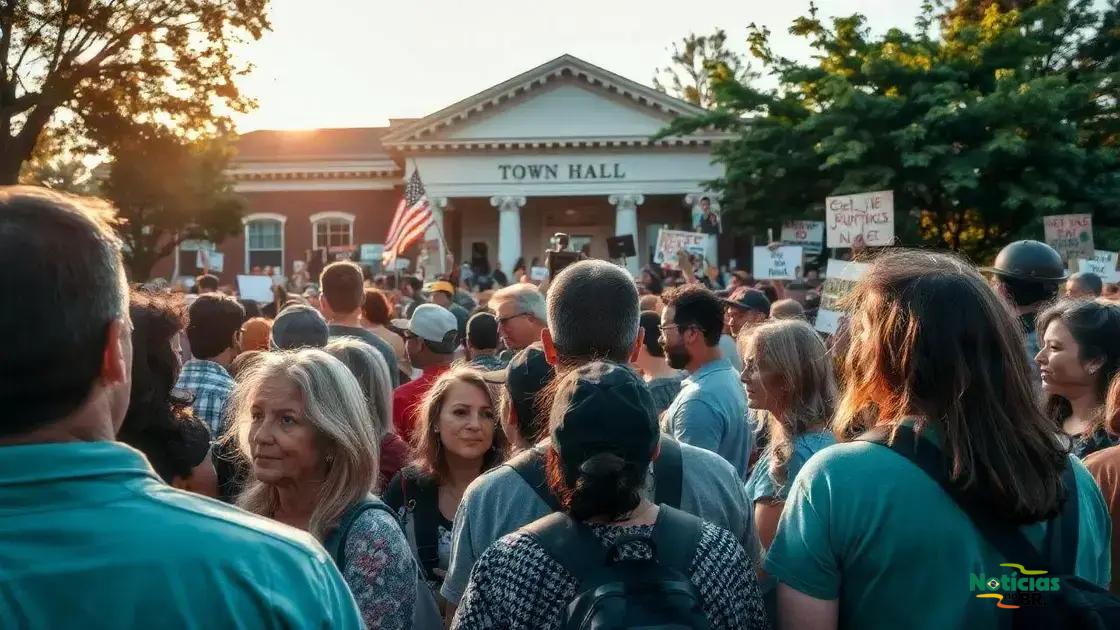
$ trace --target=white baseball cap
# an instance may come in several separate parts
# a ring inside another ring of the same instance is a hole
[[[390,322],[393,327],[403,331],[407,331],[430,342],[441,344],[451,352],[458,344],[458,322],[455,316],[448,310],[436,304],[426,303],[418,306],[414,311],[410,320],[402,319],[395,319]]]

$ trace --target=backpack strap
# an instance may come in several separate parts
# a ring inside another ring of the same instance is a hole
[[[662,504],[659,508],[659,512],[654,526],[653,537],[657,561],[661,564],[675,569],[687,575],[697,551],[702,533],[703,521],[697,517],[670,506]]]
[[[546,475],[546,467],[544,455],[537,448],[533,447],[519,454],[504,464],[516,471],[547,505],[552,512],[560,512],[562,508],[558,500],[552,493],[547,484]]]
[[[371,509],[381,510],[392,516],[393,520],[397,522],[397,516],[394,511],[382,502],[371,495],[367,496],[347,509],[340,518],[338,527],[324,540],[324,547],[334,561],[341,572],[345,566],[345,553],[346,543],[353,525],[364,512]]]
[[[950,482],[943,453],[931,442],[919,439],[910,426],[902,425],[895,428],[893,440],[888,443],[890,435],[888,430],[878,426],[857,439],[883,446],[908,459],[940,485],[970,519],[982,537],[1006,558],[1045,569],[1052,573],[1074,574],[1079,524],[1078,507],[1078,489],[1072,464],[1068,464],[1063,472],[1062,482],[1066,490],[1066,496],[1060,513],[1048,523],[1046,544],[1049,553],[1047,558],[1032,544],[1019,528],[997,520],[993,515],[981,513],[964,501],[959,492]]]
[[[675,439],[663,433],[660,438],[660,454],[653,464],[655,485],[654,494],[654,502],[658,504],[666,504],[678,509],[681,505],[683,482],[683,470],[681,446]]]
[[[439,565],[439,548],[438,525],[440,515],[438,505],[438,487],[435,483],[425,482],[411,477],[405,484],[406,506],[410,495],[414,500],[412,515],[418,556],[421,566],[429,580],[439,580],[434,571]]]
[[[601,567],[606,563],[606,550],[588,526],[577,521],[564,512],[556,511],[521,528],[537,542],[551,558],[560,563],[568,573],[580,583],[584,582],[596,568]]]

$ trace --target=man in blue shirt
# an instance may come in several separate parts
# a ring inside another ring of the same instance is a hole
[[[670,367],[687,370],[690,376],[682,382],[681,390],[666,412],[666,424],[680,441],[715,452],[731,464],[745,482],[749,474],[749,460],[753,442],[753,431],[747,420],[746,396],[738,376],[728,360],[723,357],[719,344],[723,326],[723,305],[714,293],[699,285],[692,284],[668,290],[661,296],[666,305],[661,316],[661,343]]]
[[[13,332],[0,358],[0,523],[0,624],[6,627],[165,628],[209,627],[270,628],[286,627],[361,628],[360,617],[346,586],[330,559],[309,535],[209,499],[171,489],[160,480],[142,454],[114,440],[129,402],[132,349],[127,290],[117,238],[104,220],[109,209],[91,201],[28,187],[0,187],[0,286],[21,287],[20,298],[0,301],[0,326]]]

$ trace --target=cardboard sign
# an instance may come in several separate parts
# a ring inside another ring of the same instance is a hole
[[[793,280],[800,278],[803,248],[799,246],[784,246],[773,249],[765,246],[754,247],[753,254],[753,276],[758,279]]]
[[[825,224],[820,221],[785,221],[781,230],[781,242],[785,245],[802,245],[804,255],[819,255],[823,249],[824,244]]]
[[[549,275],[547,267],[533,266],[530,270],[530,279],[535,282],[541,282],[548,278]]]
[[[675,230],[661,229],[658,233],[657,245],[655,249],[654,260],[655,264],[661,265],[666,263],[673,269],[678,269],[677,252],[681,250],[697,256],[705,256],[709,240],[715,241],[715,236],[698,233]]]
[[[274,297],[272,291],[272,278],[267,276],[237,275],[238,294],[241,298],[246,299],[253,300],[261,304],[267,304],[273,301]]]
[[[827,246],[831,248],[873,247],[892,245],[894,240],[894,220],[893,191],[877,191],[853,195],[828,197],[825,204],[826,212]]]
[[[1102,280],[1107,283],[1116,283],[1120,278],[1120,274],[1117,273],[1117,265],[1118,253],[1098,250],[1095,250],[1093,259],[1078,259],[1078,272],[1083,273],[1093,273],[1101,277]]]
[[[821,297],[821,302],[816,321],[816,330],[829,334],[835,334],[845,313],[838,304],[841,299],[849,294],[868,268],[868,264],[830,259],[827,266],[826,279],[822,288]]]
[[[1044,217],[1044,230],[1046,243],[1058,251],[1064,261],[1070,262],[1080,259],[1093,260],[1095,251],[1093,239],[1092,222],[1092,214],[1051,215]]]

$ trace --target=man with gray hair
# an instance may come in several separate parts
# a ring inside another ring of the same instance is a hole
[[[535,285],[522,283],[512,285],[495,292],[488,304],[489,309],[494,312],[497,319],[500,334],[507,348],[515,353],[541,340],[542,331],[546,328],[546,311],[544,298]]]
[[[1100,276],[1091,272],[1073,273],[1066,282],[1066,297],[1073,299],[1084,299],[1091,300],[1100,297],[1103,292],[1103,282]]]
[[[560,371],[573,369],[599,359],[626,365],[635,360],[644,337],[640,329],[638,295],[633,281],[625,270],[603,260],[586,260],[572,264],[559,273],[548,290],[547,307],[548,328],[540,332],[546,359]],[[558,509],[558,501],[548,493],[545,477],[545,451],[549,448],[547,439],[478,478],[467,488],[454,519],[451,561],[441,592],[450,605],[452,615],[468,583],[471,570],[478,558],[495,540]],[[752,557],[757,557],[758,546],[753,523],[753,513],[743,484],[732,466],[714,453],[674,441],[670,436],[663,436],[651,483],[646,492],[649,498],[678,507],[732,532]]]

